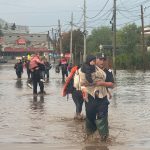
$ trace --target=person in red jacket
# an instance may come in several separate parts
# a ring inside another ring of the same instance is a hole
[[[37,54],[34,54],[31,58],[29,67],[31,71],[32,75],[33,89],[33,94],[36,95],[37,95],[37,87],[38,83],[40,87],[40,92],[38,93],[42,94],[45,94],[44,87],[44,85],[42,81],[41,80],[41,73],[40,66],[45,64],[40,60],[39,53],[35,53]]]
[[[68,64],[67,60],[64,56],[63,59],[62,57],[59,63],[59,66],[61,66],[62,76],[62,81],[65,81],[65,76],[68,77],[68,69],[67,71]]]

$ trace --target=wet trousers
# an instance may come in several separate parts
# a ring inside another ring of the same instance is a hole
[[[82,92],[75,89],[74,89],[72,93],[72,98],[75,104],[76,108],[76,114],[80,114],[82,110],[82,106],[84,101],[83,99]]]
[[[44,86],[43,82],[40,81],[41,77],[40,74],[40,70],[35,70],[32,72],[32,76],[33,90],[33,94],[37,94],[37,87],[39,83],[40,91],[42,94],[44,91]]]
[[[22,74],[22,72],[17,70],[16,71],[17,78],[21,78]]]
[[[107,96],[101,99],[102,98],[95,98],[95,99],[90,95],[88,95],[88,102],[85,102],[86,114],[86,128],[87,134],[90,134],[96,131],[97,129],[102,137],[103,136],[106,135],[107,136],[109,135],[108,122],[108,108],[109,102],[107,98]]]
[[[44,78],[44,80],[46,75],[47,79],[49,79],[49,70],[46,69],[45,71]]]
[[[31,77],[31,73],[30,69],[27,69],[27,74],[29,80]]]

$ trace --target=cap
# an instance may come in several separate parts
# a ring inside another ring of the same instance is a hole
[[[98,53],[96,56],[97,58],[106,60],[107,57],[106,56],[104,53]]]

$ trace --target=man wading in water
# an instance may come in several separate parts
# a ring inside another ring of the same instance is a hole
[[[107,88],[105,87],[112,87],[114,83],[110,82],[105,82],[106,78],[106,73],[101,69],[93,63],[91,64],[95,66],[92,67],[93,68],[95,67],[95,71],[94,69],[92,69],[91,75],[93,82],[91,83],[88,82],[86,78],[86,69],[84,72],[84,70],[81,66],[81,70],[79,69],[80,80],[81,84],[81,89],[84,89],[83,93],[85,93],[85,99],[86,117],[86,127],[87,135],[91,135],[92,134],[97,130],[98,130],[102,141],[106,141],[108,136],[109,136],[108,123],[108,108],[109,102],[107,98]],[[95,57],[87,56],[88,63],[90,63],[93,59]],[[93,60],[96,60],[96,56],[95,59]]]

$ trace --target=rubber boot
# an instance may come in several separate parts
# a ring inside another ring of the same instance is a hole
[[[106,140],[109,134],[108,123],[108,116],[107,115],[104,117],[96,120],[96,125],[98,130],[101,137],[101,140],[104,141]]]

